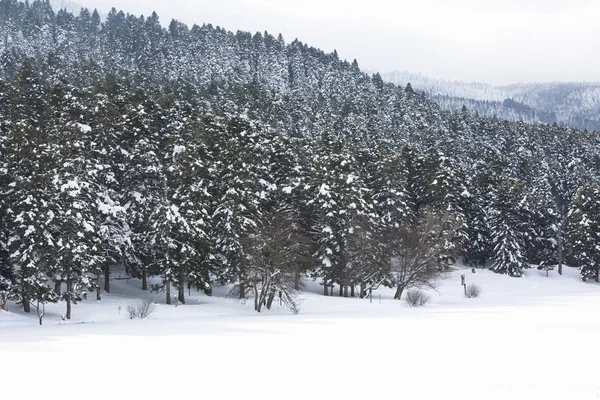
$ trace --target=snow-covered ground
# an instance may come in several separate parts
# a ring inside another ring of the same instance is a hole
[[[186,305],[177,307],[164,305],[163,295],[141,292],[139,281],[113,281],[113,292],[100,302],[89,300],[74,306],[72,321],[61,321],[64,304],[48,305],[43,327],[38,325],[35,314],[25,315],[12,303],[10,313],[0,312],[0,399],[67,399],[74,398],[97,399],[192,399],[201,398],[226,399],[369,399],[373,398],[462,399],[600,399],[600,285],[580,282],[576,271],[568,268],[562,277],[551,271],[549,278],[534,269],[519,279],[495,275],[485,270],[452,272],[440,284],[437,292],[430,290],[431,300],[424,308],[412,308],[392,299],[392,290],[374,291],[373,302],[354,298],[324,297],[318,284],[308,281],[299,315],[291,315],[283,308],[255,314],[251,302],[242,304],[225,296],[226,288],[218,289],[212,298],[193,292]],[[127,306],[148,295],[161,303],[147,320],[128,320]],[[459,274],[466,273],[467,283],[477,283],[484,291],[478,299],[464,298]]]

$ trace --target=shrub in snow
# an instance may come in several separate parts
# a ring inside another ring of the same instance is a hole
[[[474,284],[470,284],[466,286],[465,295],[468,298],[474,298],[478,297],[481,293],[481,289],[478,285]]]
[[[417,307],[425,305],[431,298],[424,292],[418,289],[412,289],[407,292],[405,300],[409,306],[413,307]]]
[[[142,300],[137,302],[136,304],[132,304],[128,306],[127,310],[131,319],[139,318],[140,319],[144,319],[150,315],[155,309],[155,304],[150,301],[146,299],[147,300]]]

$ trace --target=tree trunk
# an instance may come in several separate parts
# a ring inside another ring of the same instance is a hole
[[[39,302],[38,301],[37,309],[38,313],[38,317],[40,326],[43,324],[43,318],[45,314],[45,306],[42,304],[41,306]]]
[[[242,281],[240,281],[239,286],[239,296],[238,296],[240,300],[243,299],[245,299],[245,283]]]
[[[350,295],[351,297],[355,297],[355,286],[353,283],[350,287],[351,291],[350,290]]]
[[[299,290],[300,288],[300,271],[296,271],[295,273],[295,277],[294,286],[295,290]]]
[[[562,275],[562,263],[563,259],[562,250],[562,246],[563,236],[562,232],[559,232],[558,239],[558,271],[559,275]]]
[[[359,291],[359,298],[361,298],[361,299],[365,297],[366,293],[365,294],[364,282],[360,282]]]
[[[144,290],[144,291],[148,290],[147,277],[147,270],[144,268],[142,271],[142,290]]]
[[[26,282],[24,277],[22,277],[22,298],[23,308],[24,312],[29,313],[30,311],[30,305],[29,300],[27,295],[27,291]]]
[[[181,268],[180,272],[178,288],[178,300],[181,304],[185,304],[185,273],[183,269],[184,268]]]
[[[339,294],[338,292],[339,297],[343,297],[343,284],[340,284],[339,287]]]
[[[240,269],[239,276],[238,275],[239,285],[239,299],[244,299],[246,298],[245,293],[246,290],[245,285],[245,281],[244,274],[242,269]]]
[[[72,286],[71,279],[67,277],[66,293],[67,291],[66,302],[66,319],[70,320],[71,318],[71,296]]]
[[[328,296],[329,294],[327,282],[327,280],[324,280],[323,282],[324,292],[324,296]]]
[[[563,247],[564,235],[566,231],[568,221],[567,216],[567,212],[563,212],[562,220],[560,229],[558,237],[558,272],[561,276],[563,272]]]
[[[270,284],[269,286],[268,282],[267,284],[263,284],[263,288],[261,290],[258,294],[257,312],[261,312],[262,311],[262,307],[266,305],[266,299]]]
[[[1,300],[2,298],[2,304],[1,309],[7,312],[8,312],[8,297],[6,293],[2,293]]]
[[[259,294],[256,286],[255,285],[253,289],[254,291],[254,305],[255,311],[260,312],[260,307]]]
[[[61,293],[61,289],[62,281],[60,280],[56,280],[55,282],[55,286],[54,290],[56,294],[60,297]]]
[[[600,266],[597,266],[596,269],[595,280],[597,283],[600,282]]]
[[[349,285],[348,284],[344,284],[344,296],[346,299],[349,295],[348,288]]]
[[[104,290],[108,293],[110,293],[110,268],[107,264],[105,267]]]
[[[399,285],[397,288],[396,292],[394,296],[394,299],[400,300],[404,289],[404,287]]]
[[[166,304],[169,305],[171,304],[171,285],[170,281],[167,281],[166,284],[166,288],[165,286],[166,292]]]
[[[275,296],[275,291],[272,290],[270,293],[268,298],[267,301],[266,307],[270,310],[272,305],[273,300]]]
[[[97,301],[101,301],[101,287],[100,283],[101,275],[99,272],[96,277],[97,282],[96,283],[96,299]]]

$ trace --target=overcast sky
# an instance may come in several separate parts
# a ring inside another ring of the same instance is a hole
[[[351,60],[356,58],[363,69],[382,71],[401,70],[423,74],[429,77],[500,84],[539,81],[600,81],[600,0],[360,0],[75,0],[80,4],[106,13],[112,6],[130,13],[147,15],[155,9],[164,25],[174,18],[189,25],[211,23],[233,31],[268,31],[273,34],[282,33],[287,43],[297,38],[303,42],[329,52],[336,49],[341,58]]]

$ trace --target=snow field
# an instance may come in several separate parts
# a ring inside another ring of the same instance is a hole
[[[467,270],[452,272],[431,295],[431,302],[423,308],[412,308],[392,299],[392,290],[374,291],[373,301],[321,296],[319,284],[308,282],[299,316],[290,315],[283,307],[257,315],[249,301],[246,305],[225,297],[225,287],[211,297],[192,293],[187,305],[177,307],[160,304],[147,320],[129,320],[124,308],[142,296],[152,296],[139,290],[136,280],[115,282],[113,294],[105,295],[102,302],[86,301],[74,307],[74,321],[65,324],[60,319],[61,304],[49,306],[44,326],[38,327],[34,316],[24,316],[11,304],[12,313],[0,313],[0,361],[4,367],[0,380],[0,393],[7,398],[163,399],[167,398],[262,399],[349,398],[484,399],[600,399],[598,336],[600,332],[600,285],[582,283],[571,268],[561,277],[554,272],[547,278],[537,271],[528,271],[524,278],[510,278],[479,270],[474,274]],[[480,298],[465,299],[460,284],[460,273],[466,273],[467,283],[476,283],[484,290]],[[160,294],[155,299],[164,302]]]

